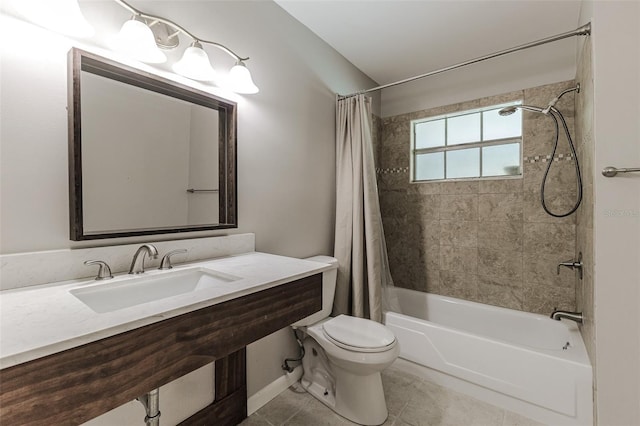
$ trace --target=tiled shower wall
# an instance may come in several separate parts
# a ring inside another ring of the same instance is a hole
[[[561,219],[546,215],[540,206],[540,186],[555,135],[552,119],[541,114],[523,113],[523,145],[524,167],[522,178],[411,183],[409,173],[410,149],[410,120],[520,100],[529,105],[544,106],[564,89],[574,86],[575,82],[568,81],[487,98],[384,118],[373,123],[380,133],[376,147],[380,202],[392,276],[397,286],[526,311],[549,314],[554,308],[575,310],[575,273],[565,268],[556,274],[557,263],[574,258],[576,239],[575,214]],[[554,211],[565,211],[573,205],[576,197],[576,181],[567,140],[562,136],[546,187],[547,204]],[[574,94],[567,94],[556,106],[566,117],[572,136],[574,132]]]
[[[576,251],[583,252],[583,280],[577,280],[576,293],[576,299],[577,309],[583,312],[584,322],[581,328],[585,344],[593,366],[595,367],[594,301],[594,284],[593,271],[594,261],[593,228],[594,202],[593,196],[594,164],[593,114],[594,110],[593,76],[591,62],[591,39],[587,37],[580,53],[576,79],[581,83],[581,92],[576,99],[576,121],[575,125],[578,156],[583,172],[584,201],[577,212],[576,221]]]

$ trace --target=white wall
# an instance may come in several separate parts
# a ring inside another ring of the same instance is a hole
[[[570,46],[575,46],[577,41],[574,37],[548,45],[541,49],[532,48],[454,70],[383,90],[382,95],[382,117],[388,117],[481,98],[573,79],[575,75],[575,57],[569,54],[561,63],[557,62],[557,55],[549,55],[548,52],[563,51],[571,51]],[[513,59],[518,58],[518,66],[514,68]],[[469,60],[473,57],[459,58],[459,61]],[[424,69],[424,74],[434,69]],[[565,28],[566,32],[574,28]],[[455,65],[449,63],[443,66]],[[538,71],[532,73],[532,68]],[[513,43],[507,47],[514,47]],[[550,57],[555,59],[550,62]],[[505,30],[505,36],[509,31]],[[487,54],[493,52],[481,52]]]
[[[601,426],[640,425],[640,268],[640,174],[604,178],[600,172],[605,166],[626,167],[640,167],[640,3],[633,1],[588,1],[583,4],[581,22],[591,21],[593,26],[594,118],[595,161],[594,180],[594,242],[595,254],[594,277],[594,314],[596,357],[596,404],[597,424]]]
[[[256,250],[299,257],[332,252],[335,193],[335,92],[346,94],[375,84],[336,52],[271,1],[177,2],[137,2],[137,7],[175,20],[196,34],[223,42],[241,54],[252,57],[247,63],[261,92],[257,95],[233,97],[238,103],[238,209],[239,229],[234,231],[190,233],[181,237],[225,234],[231,232],[256,232]],[[164,237],[134,238],[75,244],[68,239],[66,75],[66,55],[73,41],[7,18],[3,14],[0,29],[2,39],[1,112],[0,253],[8,253],[157,240]],[[289,331],[285,329],[250,346],[248,352],[249,396],[281,375],[280,365],[283,358],[297,353]],[[81,2],[85,14],[96,26],[99,35],[91,43],[103,45],[107,30],[116,30],[129,15],[113,2]],[[232,67],[230,59],[210,50],[210,57],[222,67]]]

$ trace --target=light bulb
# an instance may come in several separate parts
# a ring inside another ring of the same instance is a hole
[[[111,41],[112,48],[142,62],[151,63],[164,63],[167,59],[165,54],[157,47],[153,33],[149,27],[145,23],[138,20],[134,18],[125,22],[120,31]]]
[[[185,50],[181,59],[176,63],[172,67],[175,72],[188,78],[201,81],[211,81],[215,79],[216,73],[211,65],[207,54],[203,49],[201,44],[196,40],[192,45]]]
[[[254,94],[259,92],[259,88],[254,84],[249,70],[242,61],[238,61],[234,67],[230,71],[228,77],[228,82],[227,84],[229,89],[237,93],[244,94]]]

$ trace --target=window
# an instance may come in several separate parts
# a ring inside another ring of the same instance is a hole
[[[520,109],[511,115],[499,116],[498,111],[507,106],[514,105],[520,102],[500,105],[436,117],[411,121],[412,133],[411,147],[412,167],[412,181],[444,180],[453,179],[476,179],[503,176],[521,176],[522,160],[522,114]]]

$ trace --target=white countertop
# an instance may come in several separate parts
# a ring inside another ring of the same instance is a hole
[[[149,270],[143,275],[150,276],[197,267],[210,269],[241,278],[216,288],[200,290],[105,313],[96,313],[69,292],[73,289],[98,283],[91,279],[67,281],[4,291],[0,292],[0,368],[6,368],[134,329],[232,299],[335,268],[335,266],[304,260],[255,252],[186,264],[176,265],[169,271]],[[140,276],[121,274],[113,279],[99,282],[106,285]]]

